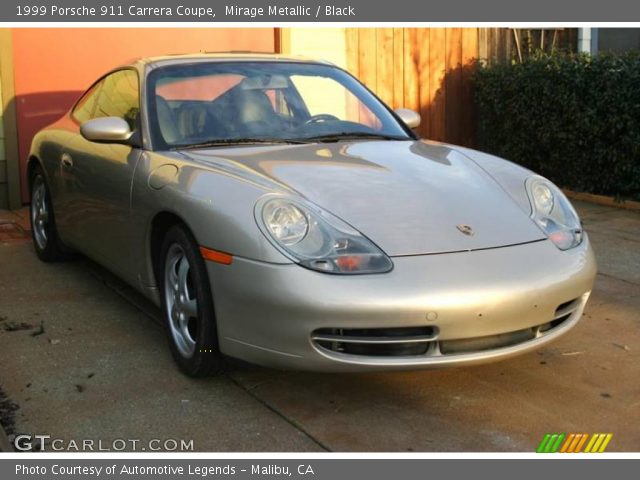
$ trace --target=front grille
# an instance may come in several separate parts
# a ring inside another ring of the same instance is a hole
[[[580,298],[575,298],[575,299],[565,302],[559,305],[556,309],[555,313],[554,318],[556,318],[572,311],[579,305]]]
[[[439,347],[440,353],[444,355],[449,354],[454,354],[480,352],[519,344],[536,338],[559,326],[570,317],[570,313],[560,318],[539,326],[501,334],[465,339],[455,340],[439,341]]]
[[[313,342],[321,348],[331,351],[354,355],[377,356],[412,356],[425,354],[437,336],[437,327],[423,327],[353,329],[335,329],[331,328],[315,330],[312,335]]]
[[[394,328],[375,328],[353,329],[328,328],[318,329],[312,333],[311,340],[316,347],[330,353],[337,353],[356,356],[387,357],[411,357],[453,355],[480,352],[517,345],[546,335],[555,330],[568,320],[580,305],[580,297],[561,304],[556,308],[554,317],[551,321],[532,327],[499,334],[473,338],[438,340],[439,330],[437,326],[429,326]]]

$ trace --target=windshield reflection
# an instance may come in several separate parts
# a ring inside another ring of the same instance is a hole
[[[346,139],[404,140],[413,138],[411,133],[397,121],[393,114],[360,83],[344,71],[329,65],[275,61],[207,62],[173,65],[160,68],[150,73],[147,81],[149,114],[151,133],[154,144],[161,148],[192,148],[234,144],[334,142]]]

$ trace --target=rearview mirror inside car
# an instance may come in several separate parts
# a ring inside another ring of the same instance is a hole
[[[240,87],[244,90],[254,90],[258,89],[263,90],[284,89],[288,87],[288,81],[283,75],[262,75],[261,76],[249,77],[245,78],[240,84]]]

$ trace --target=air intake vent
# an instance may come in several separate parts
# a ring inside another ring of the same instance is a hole
[[[385,328],[353,329],[319,329],[312,333],[312,340],[317,346],[330,351],[355,355],[374,356],[413,356],[426,354],[437,337],[438,331],[437,327],[428,327]]]

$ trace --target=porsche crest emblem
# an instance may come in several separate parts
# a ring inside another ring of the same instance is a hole
[[[460,224],[461,225],[457,225],[456,227],[459,231],[465,235],[469,236],[473,236],[474,234],[473,228],[468,225]]]

